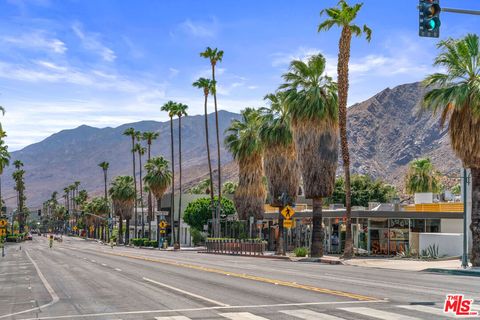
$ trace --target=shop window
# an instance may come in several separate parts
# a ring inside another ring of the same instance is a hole
[[[441,232],[440,227],[441,224],[440,219],[426,219],[426,232],[437,233]]]
[[[413,232],[421,233],[425,232],[425,219],[411,219],[411,226],[410,231]]]

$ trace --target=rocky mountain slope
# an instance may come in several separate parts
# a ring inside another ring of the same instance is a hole
[[[439,126],[439,117],[420,109],[420,102],[424,92],[419,82],[386,89],[364,102],[352,106],[349,110],[349,134],[353,171],[372,175],[401,187],[406,166],[412,159],[422,156],[429,156],[442,173],[457,174],[461,165],[450,149],[447,130]],[[77,180],[92,194],[101,194],[103,186],[103,174],[97,163],[104,161],[110,162],[109,177],[131,174],[131,140],[122,134],[126,128],[131,127],[141,131],[158,131],[161,137],[153,144],[152,155],[162,155],[170,160],[170,131],[169,122],[143,121],[112,128],[96,128],[85,126],[59,132],[38,143],[28,146],[21,150],[12,153],[12,160],[19,159],[25,163],[28,202],[29,206],[38,206],[56,190],[61,194],[64,187]],[[207,167],[203,116],[188,116],[182,120],[182,153],[184,174],[184,190],[207,176],[208,171]],[[224,181],[236,179],[237,170],[231,155],[221,146]],[[2,178],[4,198],[13,197],[6,202],[10,206],[14,205],[13,183],[11,176],[13,168],[9,167],[5,171]],[[221,133],[227,128],[231,120],[241,116],[222,110],[219,115]],[[214,151],[216,147],[214,136],[214,117],[212,113],[209,117],[211,137],[211,150]],[[174,120],[174,138],[176,149],[174,153],[178,154],[178,121]],[[211,153],[216,167],[215,152]]]

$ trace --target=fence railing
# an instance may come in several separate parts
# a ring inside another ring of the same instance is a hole
[[[263,255],[266,249],[266,242],[259,240],[248,240],[226,239],[208,239],[206,242],[206,251],[209,253],[227,254],[242,255]]]

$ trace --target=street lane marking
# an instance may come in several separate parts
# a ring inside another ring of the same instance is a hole
[[[122,270],[118,268],[113,269],[119,272],[123,271]]]
[[[348,312],[362,315],[384,320],[420,320],[420,318],[412,317],[388,312],[381,310],[364,307],[351,307],[349,308],[339,308],[339,310],[347,311]]]
[[[281,310],[280,312],[294,317],[306,320],[344,320],[344,318],[342,318],[322,313],[320,313],[307,309],[299,309],[297,310]]]
[[[101,265],[105,267],[108,265],[103,263]]]
[[[410,310],[416,311],[438,315],[445,317],[454,318],[456,318],[456,316],[451,314],[445,313],[442,309],[420,305],[401,305],[403,306],[398,306],[398,307]]]
[[[52,299],[50,302],[41,306],[22,311],[5,315],[1,316],[0,315],[0,319],[9,317],[37,310],[41,310],[42,309],[50,306],[54,304],[59,301],[59,297],[58,296],[48,282],[40,270],[37,264],[30,256],[27,250],[23,251],[29,259],[33,265],[46,290],[47,290],[50,295]]]
[[[240,312],[236,313],[223,313],[219,314],[220,316],[233,320],[267,320],[269,319],[259,316],[257,316],[248,312]]]
[[[151,258],[121,253],[102,252],[96,251],[105,254],[130,258],[140,260],[159,263],[176,266],[212,273],[244,279],[253,280],[258,282],[269,283],[274,285],[278,285],[320,293],[337,296],[363,301],[376,301],[380,299],[376,298],[337,290],[317,287],[309,285],[303,285],[293,282],[273,279],[241,273],[236,273],[219,269],[206,267],[162,259],[156,258]]]
[[[192,319],[184,316],[169,316],[167,317],[155,317],[156,320],[190,320]]]
[[[194,312],[202,311],[239,309],[241,310],[246,309],[269,308],[294,307],[305,306],[336,305],[348,304],[383,303],[389,302],[386,300],[378,300],[376,301],[342,301],[334,302],[330,301],[322,302],[289,303],[285,304],[248,305],[222,307],[221,306],[211,307],[188,308],[183,309],[155,310],[130,311],[105,313],[87,314],[66,315],[58,316],[50,316],[30,318],[20,319],[18,320],[40,320],[63,319],[86,318],[94,318],[104,316],[131,315],[155,313],[171,313]]]
[[[223,306],[225,307],[229,305],[198,295],[178,288],[162,283],[156,281],[148,278],[143,277],[143,280],[169,289],[180,293],[186,295],[214,304],[214,305]]]

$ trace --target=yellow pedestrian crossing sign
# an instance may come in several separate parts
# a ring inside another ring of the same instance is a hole
[[[74,226],[73,229],[75,231],[79,230],[78,229],[77,226]]]
[[[7,226],[7,220],[5,219],[0,219],[0,228],[2,228],[6,226]]]
[[[160,220],[159,226],[161,229],[165,229],[167,226],[167,225],[166,221],[162,220],[161,222]]]
[[[286,219],[291,219],[291,218],[295,213],[294,209],[292,207],[288,206],[286,206],[281,212],[281,213],[285,218]]]
[[[94,226],[90,226],[89,228],[90,232],[94,232],[95,229]]]

